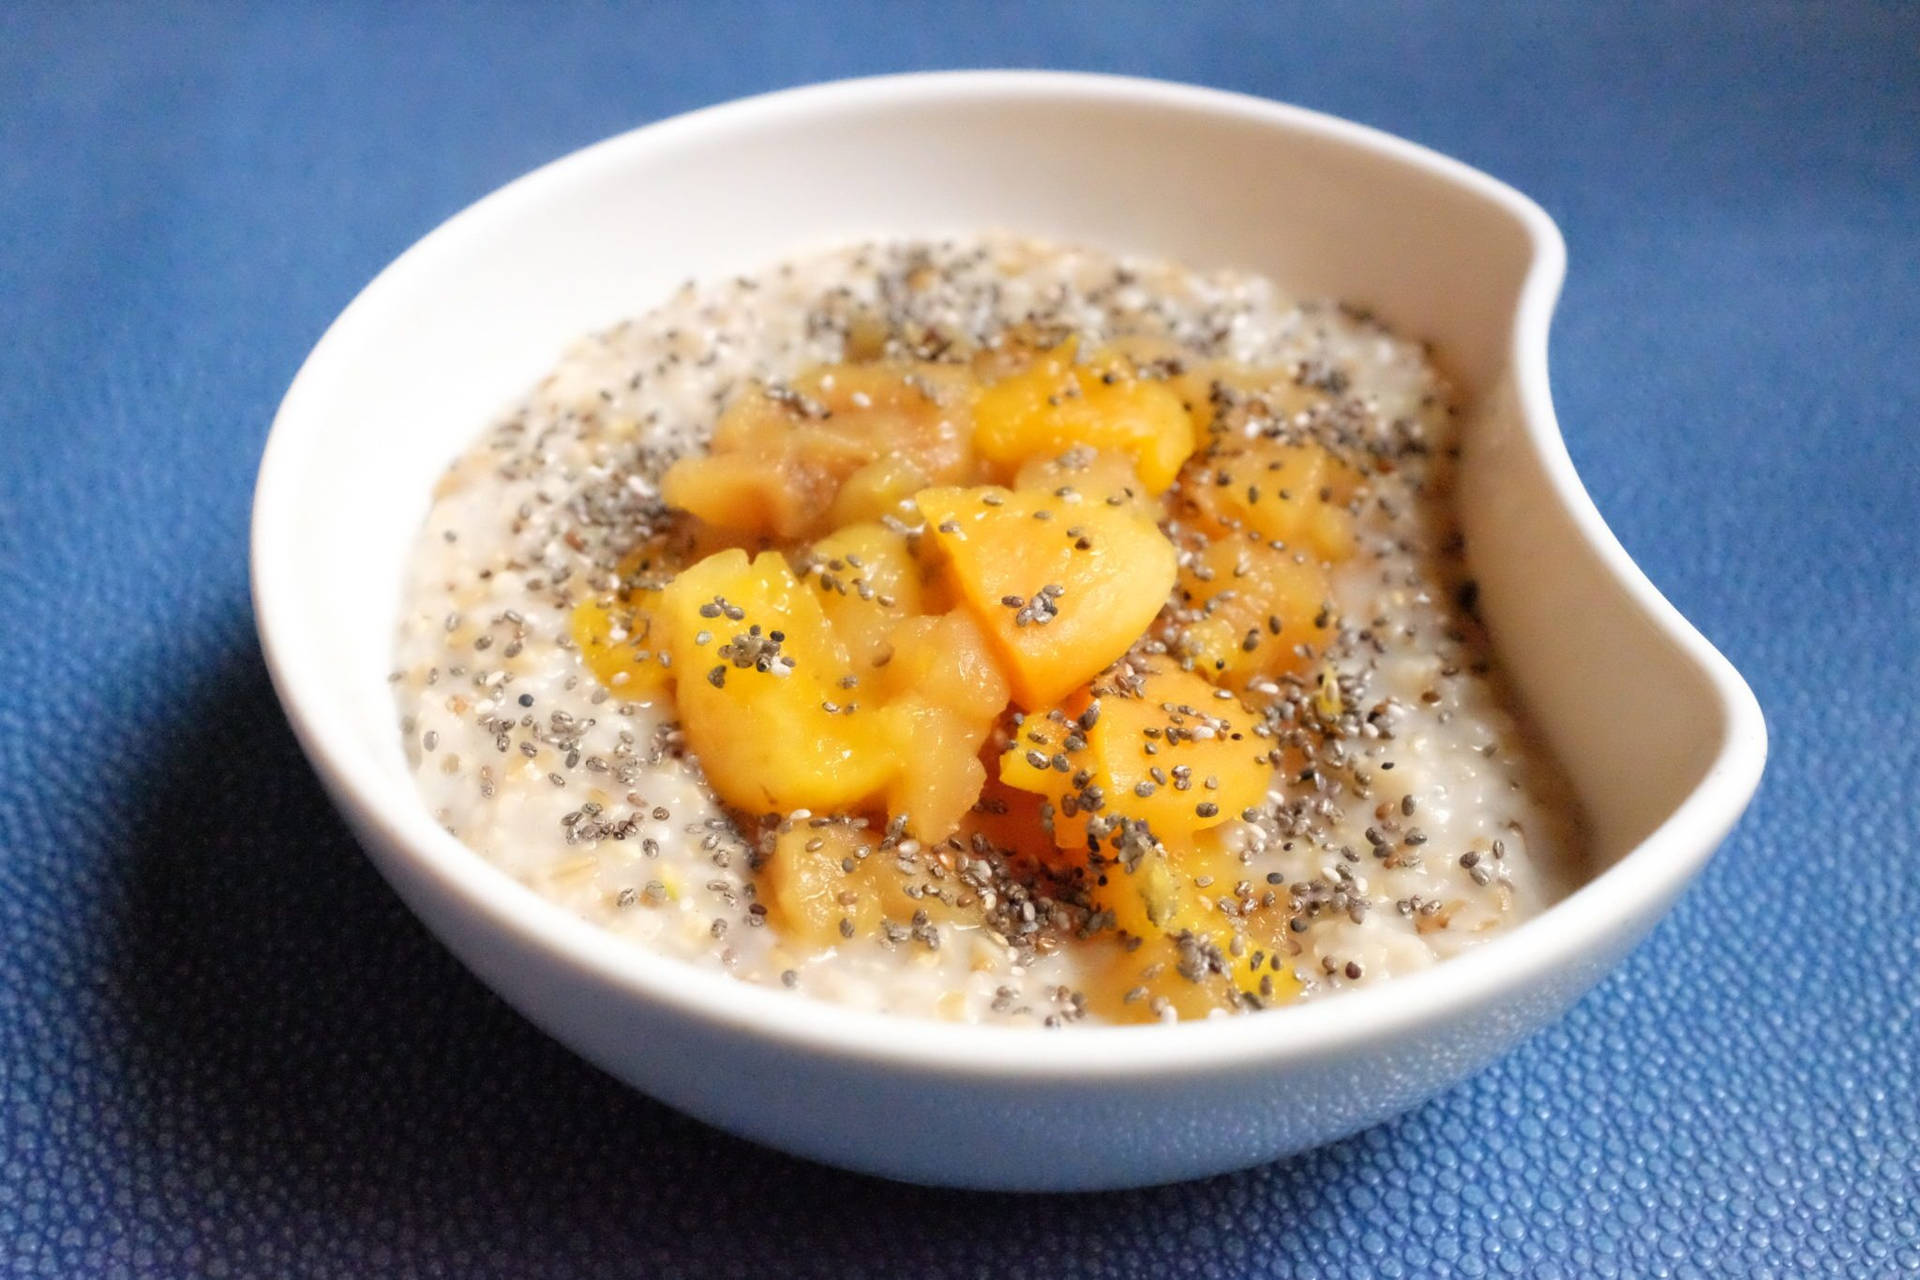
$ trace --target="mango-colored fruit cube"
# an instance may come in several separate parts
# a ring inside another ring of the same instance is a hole
[[[1327,574],[1318,561],[1272,549],[1266,541],[1235,536],[1211,541],[1183,563],[1176,595],[1178,606],[1170,616],[1171,646],[1176,655],[1193,663],[1193,670],[1214,684],[1239,691],[1254,679],[1304,670],[1323,650],[1334,629]]]
[[[1128,456],[1148,493],[1158,494],[1169,486],[1196,445],[1195,427],[1178,394],[1162,382],[1139,376],[1130,360],[1100,353],[1084,365],[1075,365],[1072,341],[1038,356],[1027,369],[982,390],[974,406],[974,447],[983,458],[1012,470],[1033,457],[1055,457],[1078,445]]]
[[[1305,550],[1331,563],[1346,559],[1353,552],[1353,519],[1346,507],[1360,481],[1354,470],[1312,442],[1286,443],[1262,438],[1221,444],[1187,470],[1173,504],[1174,514],[1216,537],[1253,534],[1293,550]]]
[[[796,465],[784,457],[704,454],[682,457],[661,478],[661,497],[675,509],[685,511],[713,526],[752,539],[791,539],[813,532],[818,514],[830,504],[838,485],[830,474]]]
[[[1042,807],[1047,802],[1039,795],[1010,786],[992,775],[998,759],[985,760],[989,777],[962,824],[961,833],[971,843],[977,836],[1007,859],[1015,874],[1030,878],[1043,872],[1062,878],[1082,878],[1086,865],[1084,845],[1077,854],[1057,847],[1048,829]]]
[[[1014,489],[1047,493],[1063,498],[1075,497],[1125,507],[1157,523],[1164,514],[1162,499],[1149,492],[1126,455],[1100,451],[1081,446],[1055,456],[1037,456],[1023,463],[1013,479]]]
[[[1292,1000],[1301,988],[1289,962],[1291,952],[1268,912],[1252,917],[1239,914],[1234,889],[1243,874],[1239,863],[1212,831],[1169,844],[1157,844],[1130,861],[1103,864],[1090,892],[1096,904],[1112,914],[1114,927],[1143,942],[1128,960],[1118,962],[1104,984],[1108,1000],[1118,980],[1134,983],[1122,996],[1121,1006],[1145,1004],[1150,1014],[1156,997],[1163,998],[1181,1018],[1200,1016],[1233,1000],[1236,992],[1267,1006]],[[1133,1010],[1119,1020],[1139,1020],[1139,1011]]]
[[[676,675],[676,701],[683,730],[715,792],[728,804],[751,812],[852,809],[879,793],[894,770],[888,735],[874,709],[842,683],[855,674],[850,660],[820,605],[816,588],[798,581],[781,555],[768,551],[750,560],[744,551],[730,550],[708,557],[681,573],[662,593],[660,616],[666,623]]]
[[[851,939],[872,940],[884,923],[910,927],[919,912],[930,921],[954,920],[963,914],[942,895],[940,883],[925,875],[901,872],[893,855],[880,849],[879,833],[858,822],[800,820],[779,833],[759,872],[758,891],[770,924],[786,939],[821,950],[846,944]]]
[[[754,387],[736,397],[716,424],[709,451],[677,460],[662,479],[662,496],[668,504],[736,536],[791,541],[824,533],[840,522],[830,518],[843,484],[885,457],[909,463],[924,484],[966,479],[972,466],[972,376],[962,368],[934,364],[832,365],[808,372],[784,387]],[[875,472],[848,499],[850,509],[870,506],[904,482]]]
[[[892,630],[902,618],[922,612],[922,570],[904,536],[877,523],[847,526],[818,541],[799,558],[805,580],[815,587],[822,608],[856,665],[863,673],[885,661],[892,650]]]
[[[1089,847],[1087,836],[1089,785],[1097,788],[1096,807],[1104,811],[1106,788],[1098,782],[1099,763],[1092,755],[1087,732],[1098,712],[1088,713],[1093,699],[1084,686],[1052,708],[1024,715],[997,765],[996,776],[1003,785],[1036,795],[1044,801],[1040,815],[1054,842],[1075,863],[1084,864]]]
[[[1065,849],[1109,842],[1102,837],[1087,841],[1090,814],[1097,828],[1119,819],[1145,824],[1160,841],[1184,841],[1262,804],[1273,775],[1270,741],[1251,733],[1251,716],[1240,704],[1195,675],[1170,666],[1151,668],[1137,682],[1105,678],[1053,711],[1025,716],[998,771],[1003,783],[1049,797],[1056,806],[1055,835]]]
[[[906,817],[908,833],[925,842],[936,842],[952,834],[978,798],[987,775],[977,753],[992,724],[967,720],[948,708],[921,697],[910,696],[885,704],[880,713],[895,747],[897,770],[884,795],[888,814]]]
[[[1156,525],[1128,510],[1085,498],[987,488],[925,490],[915,500],[927,523],[929,541],[944,555],[949,578],[993,645],[1020,705],[1030,708],[1051,706],[1122,655],[1142,634],[1165,603],[1176,576],[1175,549]]]
[[[1257,407],[1262,418],[1283,421],[1330,399],[1326,389],[1296,377],[1298,370],[1254,365],[1223,359],[1198,360],[1171,338],[1127,334],[1109,342],[1103,352],[1131,362],[1136,368],[1152,370],[1178,395],[1192,419],[1198,437],[1204,440],[1215,428],[1220,396]]]
[[[969,613],[959,609],[943,615],[908,618],[896,624],[891,635],[892,657],[877,675],[879,689],[891,700],[916,695],[987,726],[1007,707],[1011,685],[998,664],[987,636]]]
[[[612,594],[585,599],[573,609],[570,629],[582,659],[596,678],[623,700],[646,704],[667,697],[672,687],[671,657],[665,625],[656,624],[661,594],[657,591],[643,591],[624,596]]]
[[[889,453],[863,465],[842,482],[826,515],[826,524],[837,529],[855,524],[879,521],[889,516],[909,523],[913,520],[912,495],[931,484],[932,480],[921,466],[910,458]]]
[[[891,657],[876,675],[877,688],[887,698],[884,715],[892,736],[899,771],[885,793],[888,812],[907,815],[909,832],[924,841],[936,841],[954,833],[978,799],[988,774],[978,755],[1009,698],[1009,686],[977,624],[962,610],[941,616],[910,618],[897,623],[891,638]]]
[[[1263,803],[1273,776],[1269,740],[1251,733],[1252,716],[1237,702],[1195,675],[1170,667],[1150,671],[1135,691],[1118,687],[1098,694],[1099,719],[1085,734],[1095,762],[1095,776],[1108,798],[1109,809],[1147,823],[1161,841],[1181,840]]]

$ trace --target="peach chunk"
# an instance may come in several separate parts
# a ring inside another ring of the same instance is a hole
[[[983,458],[1011,469],[1034,457],[1054,457],[1078,445],[1115,452],[1130,458],[1148,492],[1156,495],[1168,487],[1196,445],[1195,427],[1178,394],[1163,383],[1139,376],[1132,362],[1118,355],[1098,353],[1082,366],[1074,364],[1075,344],[1072,340],[1038,356],[1028,369],[987,387],[974,405],[974,446]]]
[[[842,684],[854,675],[849,658],[821,608],[816,589],[799,583],[780,554],[768,551],[750,560],[744,551],[730,550],[712,555],[682,572],[663,590],[660,615],[666,622],[676,676],[676,701],[683,730],[716,794],[729,805],[754,812],[849,809],[876,795],[887,783],[894,768],[887,733],[878,716]]]
[[[788,541],[818,535],[837,522],[829,519],[843,485],[885,457],[910,464],[920,483],[961,481],[970,475],[973,380],[965,370],[939,364],[832,365],[803,374],[787,386],[756,386],[735,399],[717,421],[709,452],[679,458],[661,480],[665,502],[731,534]],[[905,482],[875,472],[866,476],[848,502],[850,512],[874,505]]]
[[[872,938],[884,923],[910,927],[918,912],[935,921],[957,918],[961,913],[942,896],[941,885],[924,876],[901,871],[893,854],[880,850],[880,834],[857,820],[798,820],[779,833],[759,872],[759,894],[771,925],[785,938],[822,950],[843,944],[848,937]]]
[[[802,578],[816,587],[822,608],[860,671],[870,670],[885,661],[892,648],[891,634],[901,618],[922,612],[922,571],[904,536],[878,524],[858,524],[843,528],[817,542],[799,558]]]
[[[589,598],[575,607],[571,620],[571,632],[583,660],[599,681],[624,700],[645,704],[666,696],[672,687],[671,659],[665,625],[656,624],[661,592],[640,591],[624,597],[613,595]]]
[[[909,522],[913,519],[911,496],[932,482],[923,468],[911,458],[889,454],[864,464],[841,484],[826,517],[826,523],[835,528],[892,517]]]
[[[1209,833],[1177,845],[1152,847],[1128,867],[1118,861],[1102,868],[1091,891],[1095,904],[1112,913],[1115,927],[1142,942],[1137,948],[1113,955],[1087,991],[1090,1007],[1121,1022],[1155,1018],[1161,999],[1181,1018],[1200,1017],[1233,1001],[1236,992],[1266,1005],[1285,1003],[1299,994],[1300,986],[1270,920],[1250,920],[1221,908],[1222,898],[1235,905],[1233,888],[1242,875],[1239,862]]]
[[[1095,880],[1094,896],[1102,907],[1114,913],[1114,926],[1136,937],[1150,939],[1159,935],[1186,932],[1205,934],[1213,930],[1208,918],[1219,913],[1206,898],[1230,893],[1237,878],[1237,862],[1221,849],[1217,841],[1188,840],[1185,844],[1167,845],[1156,844],[1129,866],[1117,859],[1102,867]],[[1200,878],[1209,881],[1205,887],[1195,883]]]
[[[1037,456],[1023,463],[1014,477],[1013,487],[1018,490],[1050,493],[1062,498],[1074,496],[1127,508],[1157,522],[1164,516],[1162,500],[1147,491],[1126,455],[1079,446],[1056,456]]]
[[[838,486],[830,474],[802,467],[781,456],[695,454],[677,460],[661,479],[661,496],[671,507],[691,513],[708,524],[756,539],[801,537],[813,531],[818,514],[830,504]]]
[[[965,718],[989,725],[1005,709],[1010,695],[1008,680],[995,660],[989,640],[968,612],[957,611],[942,615],[908,618],[895,625],[891,639],[893,655],[878,675],[879,687],[889,700],[912,696],[922,697]]]
[[[583,660],[599,681],[628,701],[646,703],[665,697],[671,691],[672,673],[666,630],[658,621],[661,587],[690,562],[719,549],[714,532],[690,520],[678,520],[644,538],[621,559],[614,578],[620,587],[581,601],[572,612],[570,630]]]
[[[994,646],[1018,702],[1028,708],[1049,707],[1118,658],[1138,639],[1166,602],[1176,576],[1176,557],[1171,543],[1154,523],[1125,509],[1073,497],[985,488],[924,490],[916,499],[934,545],[945,557],[948,576]]]
[[[1237,702],[1190,673],[1170,668],[1149,671],[1136,691],[1116,689],[1098,695],[1099,718],[1086,735],[1096,763],[1096,778],[1108,797],[1108,808],[1147,823],[1161,840],[1181,839],[1230,819],[1263,802],[1272,776],[1268,741],[1251,733],[1251,715]]]
[[[1142,335],[1123,335],[1111,341],[1104,350],[1131,361],[1138,369],[1149,369],[1179,396],[1191,416],[1197,434],[1203,439],[1215,429],[1220,400],[1252,404],[1266,420],[1284,420],[1329,400],[1326,390],[1301,379],[1299,366],[1291,369],[1254,365],[1223,359],[1198,359],[1171,338]]]
[[[1088,740],[1088,729],[1096,723],[1097,711],[1091,711],[1092,695],[1084,686],[1051,708],[1026,714],[1013,731],[1009,744],[999,760],[995,776],[1005,785],[1043,798],[1043,812],[1052,840],[1077,863],[1084,863],[1089,846],[1087,837],[1089,786],[1099,789],[1095,803],[1105,808],[1105,787],[1095,781],[1098,767]]]
[[[892,736],[898,771],[885,793],[888,813],[906,816],[910,833],[925,842],[941,840],[954,832],[977,801],[988,773],[978,756],[1008,698],[1008,684],[990,654],[987,641],[969,615],[958,611],[943,616],[910,618],[896,625],[891,642],[892,656],[879,673],[879,684],[887,699],[881,715]]]
[[[962,823],[961,833],[970,843],[980,839],[1007,858],[1015,873],[1027,879],[1043,873],[1063,879],[1077,878],[1086,866],[1084,847],[1078,854],[1059,849],[1044,824],[1042,796],[1002,783],[989,769],[989,776],[973,808]]]
[[[1250,733],[1251,717],[1242,706],[1192,673],[1151,667],[1138,681],[1107,678],[1057,710],[1025,717],[1000,767],[1002,782],[1052,798],[1057,806],[1056,835],[1063,845],[1086,836],[1088,800],[1095,801],[1095,815],[1146,824],[1157,840],[1185,840],[1263,803],[1273,773],[1268,741]]]
[[[897,771],[884,794],[888,814],[905,817],[909,834],[925,842],[940,841],[953,833],[976,801],[986,780],[986,769],[977,757],[979,748],[991,726],[970,721],[948,709],[921,697],[908,697],[886,704],[879,713],[896,749]]]
[[[1360,480],[1354,470],[1312,442],[1294,443],[1257,439],[1220,445],[1193,464],[1184,475],[1174,506],[1175,515],[1218,537],[1248,532],[1336,563],[1353,553],[1353,519],[1346,507]]]
[[[1193,663],[1193,670],[1215,684],[1239,691],[1255,678],[1276,676],[1305,668],[1333,634],[1326,571],[1315,561],[1273,549],[1267,542],[1238,536],[1211,541],[1182,566],[1177,595],[1179,606],[1170,616],[1171,648],[1176,655]]]

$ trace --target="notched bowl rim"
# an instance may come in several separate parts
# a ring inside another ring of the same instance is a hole
[[[885,76],[799,87],[724,103],[616,135],[543,166],[484,197],[422,238],[376,277],[329,328],[301,368],[277,413],[260,468],[252,516],[252,584],[260,640],[277,692],[304,750],[339,805],[369,834],[493,930],[552,954],[617,998],[653,1003],[682,1015],[814,1055],[946,1075],[1054,1080],[1238,1069],[1327,1059],[1524,994],[1641,928],[1695,876],[1750,801],[1766,758],[1766,728],[1753,693],[1727,660],[1660,595],[1608,529],[1575,473],[1557,425],[1548,387],[1548,334],[1567,265],[1564,239],[1546,211],[1514,188],[1449,157],[1379,130],[1307,109],[1220,90],[1135,78],[1060,72],[962,71]],[[1516,296],[1510,364],[1526,428],[1557,500],[1643,616],[1692,663],[1714,693],[1723,729],[1716,756],[1700,784],[1636,847],[1534,918],[1430,969],[1329,998],[1246,1016],[1164,1024],[1038,1028],[953,1023],[863,1010],[753,984],[638,946],[541,897],[434,824],[423,808],[384,800],[379,770],[357,743],[347,717],[302,676],[327,655],[304,644],[295,624],[297,577],[291,562],[299,446],[317,427],[303,409],[313,384],[331,376],[335,355],[398,282],[486,225],[579,173],[623,164],[652,147],[737,128],[797,110],[1004,99],[1163,105],[1316,136],[1442,180],[1518,221],[1529,237],[1532,258]]]

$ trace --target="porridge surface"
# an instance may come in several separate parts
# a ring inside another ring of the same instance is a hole
[[[678,456],[698,449],[734,392],[841,359],[866,317],[883,317],[894,342],[925,358],[1027,322],[1077,332],[1086,346],[1127,334],[1169,337],[1202,356],[1285,370],[1318,395],[1314,435],[1388,460],[1356,505],[1358,549],[1331,579],[1339,630],[1325,656],[1330,735],[1305,776],[1278,776],[1261,821],[1229,823],[1247,894],[1291,902],[1292,964],[1310,998],[1424,968],[1534,913],[1563,892],[1574,862],[1573,827],[1558,775],[1522,732],[1479,635],[1448,505],[1454,421],[1447,390],[1420,347],[1337,305],[1295,305],[1267,281],[1000,237],[960,243],[867,245],[793,261],[754,277],[685,286],[657,310],[586,339],[446,472],[411,560],[393,686],[422,799],[455,836],[538,892],[623,937],[666,954],[857,1007],[948,1019],[1058,1024],[1081,1016],[1072,998],[1083,977],[1075,948],[1008,938],[985,926],[934,925],[937,945],[864,936],[819,953],[783,940],[755,901],[754,852],[685,755],[671,701],[628,703],[585,669],[568,629],[575,604],[619,584],[615,567],[659,516],[658,478]]]

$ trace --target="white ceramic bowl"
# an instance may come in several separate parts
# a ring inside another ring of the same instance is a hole
[[[746,1137],[834,1164],[921,1182],[1020,1189],[1096,1188],[1162,1182],[1250,1165],[1339,1137],[1410,1106],[1479,1067],[1563,1010],[1644,935],[1720,842],[1751,796],[1765,759],[1765,727],[1751,693],[1728,663],[1659,596],[1610,535],[1571,470],[1548,397],[1546,347],[1565,247],[1544,211],[1507,186],[1420,147],[1322,115],[1245,97],[1151,82],[1074,75],[994,72],[897,77],[806,88],[702,111],[611,139],[527,175],[450,220],[384,270],[327,331],[284,398],[261,466],[253,520],[253,584],[260,635],[281,700],[315,769],[387,879],[443,942],[507,1001],[585,1057],[664,1102]],[[1542,917],[1434,970],[1306,1006],[1199,1024],[1054,1031],[958,1026],[861,1013],[737,981],[632,947],[539,898],[442,832],[414,793],[388,687],[402,568],[441,469],[580,335],[651,307],[683,279],[748,270],[804,249],[866,236],[964,233],[993,227],[1272,276],[1297,294],[1365,302],[1405,333],[1432,338],[1467,401],[1462,488],[1472,566],[1499,654],[1585,803],[1595,874]]]

